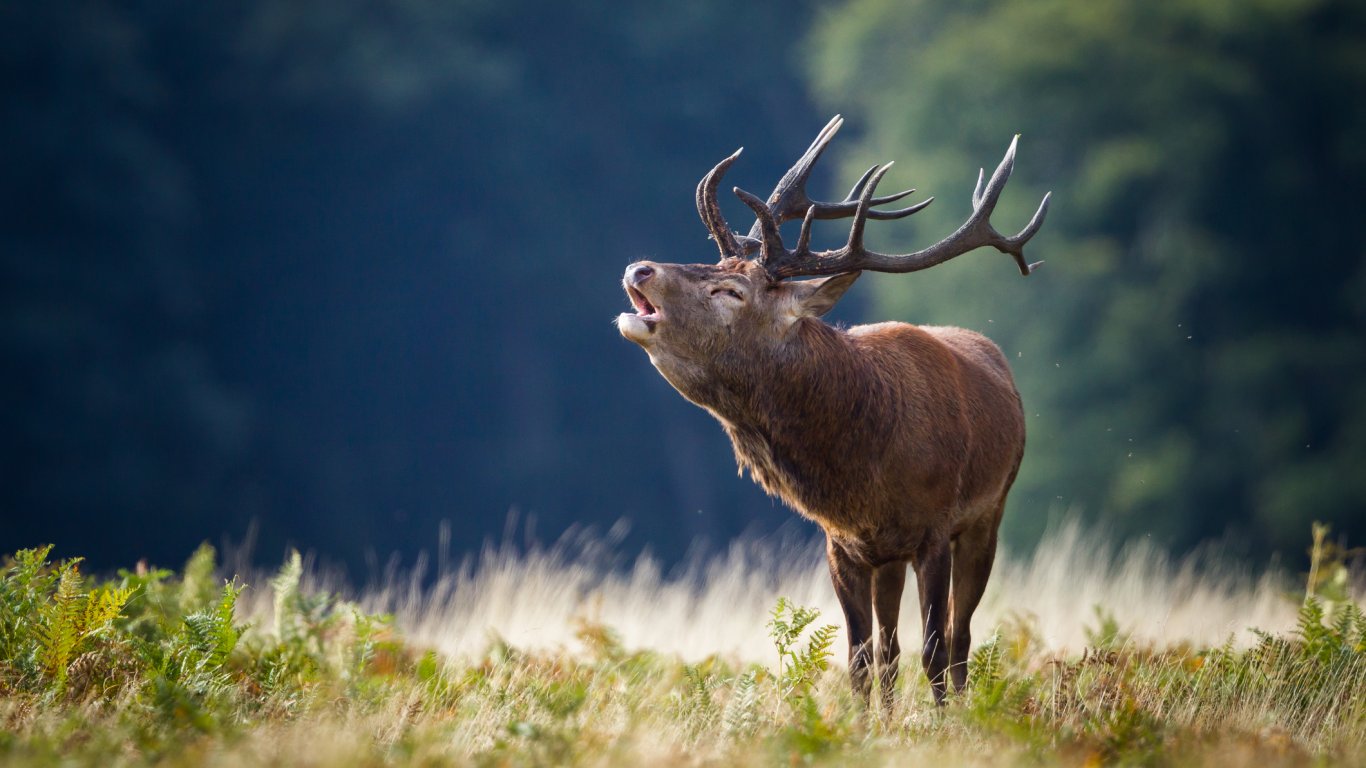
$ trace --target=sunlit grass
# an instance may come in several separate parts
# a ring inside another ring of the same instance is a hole
[[[499,549],[435,577],[433,587],[397,578],[350,601],[324,590],[296,555],[275,574],[224,583],[206,546],[178,574],[144,567],[102,580],[82,577],[75,562],[49,562],[43,549],[11,556],[0,589],[0,758],[6,764],[188,765],[683,764],[1131,763],[1268,764],[1366,760],[1366,621],[1352,595],[1343,555],[1316,530],[1315,564],[1306,601],[1278,580],[1167,562],[1149,549],[1114,554],[1072,529],[1063,529],[1027,561],[1003,561],[977,631],[970,690],[938,710],[917,667],[905,665],[896,712],[867,712],[850,694],[842,665],[843,640],[823,625],[838,623],[818,565],[806,548],[743,548],[670,579],[646,561],[624,575],[596,570],[593,545],[521,553]]]

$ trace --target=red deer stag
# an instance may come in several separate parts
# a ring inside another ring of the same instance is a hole
[[[986,245],[1012,255],[1025,276],[1038,264],[1027,264],[1021,249],[1044,222],[1048,196],[1023,231],[1011,238],[999,234],[988,220],[1014,165],[1015,141],[985,186],[979,172],[971,216],[957,231],[928,248],[899,256],[877,253],[863,246],[866,221],[902,218],[924,208],[934,198],[897,210],[873,209],[913,193],[873,196],[890,164],[869,169],[841,203],[813,202],[804,189],[812,168],[843,122],[836,115],[765,201],[737,187],[733,190],[757,217],[746,237],[731,231],[721,213],[715,191],[739,150],[703,177],[696,191],[697,209],[721,252],[718,264],[661,264],[644,261],[627,266],[623,285],[636,312],[619,315],[621,335],[643,347],[658,370],[683,396],[715,415],[731,439],[738,463],[767,491],[821,526],[826,536],[828,566],[848,627],[850,677],[857,695],[868,701],[876,617],[878,674],[883,700],[890,706],[899,663],[898,614],[908,561],[917,575],[924,641],[921,658],[937,703],[943,703],[949,673],[957,691],[966,684],[971,615],[980,601],[992,566],[1004,503],[1021,461],[1025,439],[1022,406],[1004,355],[989,339],[969,330],[889,322],[838,329],[820,321],[864,270],[901,273],[922,270]],[[812,251],[809,245],[813,219],[853,218],[847,244],[833,251]],[[779,225],[802,218],[795,249],[784,246]],[[796,276],[827,276],[820,280],[788,281]]]

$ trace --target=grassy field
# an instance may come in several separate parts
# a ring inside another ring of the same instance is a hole
[[[842,629],[816,550],[807,545],[746,545],[667,578],[647,557],[630,569],[607,569],[608,549],[588,537],[543,550],[490,549],[466,562],[388,573],[381,584],[348,596],[295,554],[274,574],[246,573],[225,582],[211,547],[200,548],[178,573],[142,565],[102,580],[84,576],[75,560],[52,562],[43,548],[8,557],[0,592],[0,762],[7,765],[476,765],[1057,764],[1366,764],[1366,620],[1353,596],[1345,556],[1318,530],[1309,588],[1274,575],[1253,576],[1207,560],[1173,563],[1141,545],[1118,553],[1066,526],[1026,559],[1003,558],[977,621],[970,690],[935,709],[919,668],[905,664],[895,712],[865,712],[847,692]]]

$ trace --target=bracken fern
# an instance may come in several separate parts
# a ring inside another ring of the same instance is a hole
[[[265,762],[339,765],[470,764],[891,764],[952,762],[1111,764],[1217,763],[1229,759],[1264,763],[1355,762],[1366,754],[1366,618],[1353,598],[1310,589],[1293,632],[1261,633],[1249,648],[1230,641],[1215,648],[1143,644],[1101,604],[1088,647],[1079,653],[1049,651],[1036,620],[1025,613],[1007,619],[971,654],[969,690],[934,709],[921,679],[892,718],[870,718],[840,671],[828,670],[836,627],[820,625],[818,612],[782,599],[765,618],[779,661],[775,670],[713,656],[691,664],[655,651],[631,648],[608,625],[584,622],[573,650],[537,651],[494,638],[481,654],[448,656],[405,643],[395,620],[305,585],[304,559],[291,552],[272,582],[276,621],[262,611],[260,627],[242,624],[237,614],[244,587],[217,574],[212,548],[202,547],[187,562],[184,577],[145,564],[105,582],[82,575],[74,561],[50,563],[47,548],[15,553],[0,584],[0,764],[232,765]],[[1337,560],[1321,559],[1316,574],[1337,574]]]

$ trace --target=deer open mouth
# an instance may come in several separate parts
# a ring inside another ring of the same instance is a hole
[[[652,331],[660,316],[659,309],[639,290],[632,286],[627,285],[626,290],[630,300],[636,311],[636,316],[645,321]]]
[[[616,324],[620,332],[626,338],[647,348],[652,342],[662,315],[660,308],[648,298],[642,286],[652,278],[656,271],[654,267],[646,262],[629,265],[622,283],[635,312],[622,312],[617,319]]]

